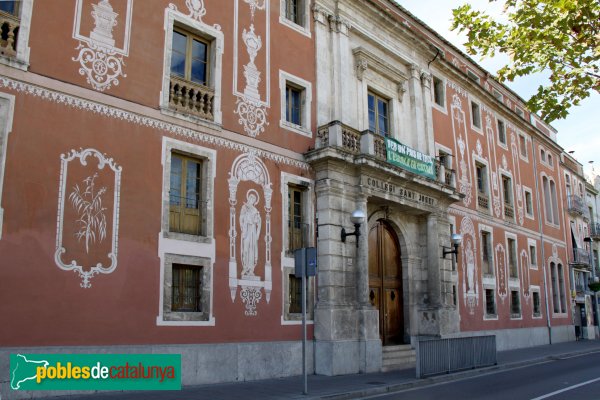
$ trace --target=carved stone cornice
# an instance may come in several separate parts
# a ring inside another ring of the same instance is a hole
[[[345,18],[328,9],[318,5],[314,5],[312,9],[313,11],[313,18],[315,22],[318,22],[324,25],[329,25],[330,31],[341,33],[348,36],[348,32],[352,26],[350,22]]]
[[[371,70],[393,82],[397,85],[397,89],[400,100],[406,90],[406,82],[408,78],[400,71],[396,69],[393,65],[383,60],[362,47],[358,47],[353,50],[355,65],[358,79],[362,81],[364,76],[364,71]]]
[[[429,89],[431,88],[432,78],[431,74],[427,72],[423,71],[421,74],[421,83],[424,88]]]

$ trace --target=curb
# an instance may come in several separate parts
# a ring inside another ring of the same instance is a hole
[[[440,383],[444,383],[496,372],[544,363],[550,361],[556,361],[564,358],[595,353],[600,352],[600,346],[599,348],[556,354],[549,355],[537,358],[494,365],[477,369],[458,372],[444,375],[440,375],[421,379],[415,379],[407,382],[371,388],[314,397],[311,399],[334,400],[342,400],[357,399],[372,396],[398,392],[410,389],[424,387]]]

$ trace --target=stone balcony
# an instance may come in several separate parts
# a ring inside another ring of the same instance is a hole
[[[571,254],[570,253],[570,258],[569,263],[572,265],[582,267],[586,269],[590,269],[590,256],[589,252],[585,249],[579,248],[574,248]]]
[[[514,219],[514,208],[511,204],[505,203],[504,206],[504,215],[505,217],[510,219]]]
[[[214,121],[213,105],[215,94],[213,89],[172,75],[170,79],[169,96],[169,108],[184,114],[189,114],[210,121]]]
[[[385,137],[379,135],[367,130],[360,132],[338,121],[334,121],[318,128],[316,142],[316,149],[320,149],[331,147],[342,150],[346,153],[353,155],[363,155],[370,156],[379,161],[397,167],[397,165],[392,163],[388,160],[388,154]],[[456,187],[456,179],[454,170],[446,167],[436,159],[434,159],[434,174],[436,182],[454,188]],[[407,169],[408,172],[416,173],[415,172]]]
[[[19,18],[11,14],[1,11],[0,12],[0,54],[7,57],[16,57],[16,47],[18,38],[18,34],[20,26],[20,22]]]
[[[590,226],[590,236],[595,240],[600,240],[600,223],[594,222],[593,222],[589,224]]]
[[[568,207],[568,212],[576,216],[582,216],[584,217],[588,215],[588,211],[584,201],[580,196],[574,195],[570,195],[567,197]]]
[[[478,207],[482,209],[489,210],[489,197],[486,193],[478,192],[477,198],[478,202]]]

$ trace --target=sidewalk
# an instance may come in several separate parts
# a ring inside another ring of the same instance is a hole
[[[288,378],[187,387],[177,392],[135,392],[103,393],[61,397],[68,400],[115,400],[119,399],[138,400],[173,400],[202,399],[237,400],[241,398],[258,399],[326,399],[330,400],[362,398],[366,396],[390,392],[478,375],[487,372],[529,365],[561,357],[600,351],[600,340],[584,340],[522,349],[498,352],[497,357],[498,365],[484,368],[417,380],[414,369],[377,373],[349,375],[333,377],[311,375],[308,380],[308,396],[302,395],[303,381],[301,376]]]

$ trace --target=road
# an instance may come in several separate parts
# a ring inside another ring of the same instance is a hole
[[[435,400],[464,400],[468,399],[503,400],[540,400],[544,399],[555,400],[563,399],[592,400],[600,400],[600,352],[578,356],[561,358],[534,365],[481,375],[471,378],[383,395],[367,397],[368,399]]]

